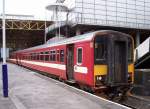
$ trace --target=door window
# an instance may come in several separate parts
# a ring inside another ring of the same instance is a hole
[[[82,54],[82,48],[77,48],[77,64],[82,64],[82,56],[83,52]]]

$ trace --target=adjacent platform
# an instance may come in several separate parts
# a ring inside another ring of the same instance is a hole
[[[44,76],[19,66],[12,64],[8,64],[9,82],[9,98],[3,98],[1,92],[2,94],[2,84],[0,80],[0,107],[2,107],[2,109],[131,109],[129,108],[121,105],[104,99],[88,93],[72,87],[60,82]]]

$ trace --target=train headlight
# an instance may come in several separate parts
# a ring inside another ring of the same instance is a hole
[[[132,82],[132,73],[129,72],[127,76],[128,78],[128,82]]]
[[[129,79],[130,75],[130,74],[127,75]]]
[[[96,85],[101,85],[105,80],[105,76],[103,75],[96,75],[95,77],[95,81]]]
[[[97,80],[101,81],[102,79],[102,77],[101,76],[97,76]]]

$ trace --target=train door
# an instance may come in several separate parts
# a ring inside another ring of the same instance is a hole
[[[67,76],[68,80],[72,81],[73,79],[74,81],[74,44],[69,44],[71,45],[67,45]]]
[[[128,73],[127,68],[128,64],[127,62],[128,58],[127,60],[128,56],[127,46],[128,47],[126,39],[123,40],[123,37],[122,40],[111,40],[111,42],[109,46],[110,50],[109,48],[110,52],[109,50],[109,73],[108,71],[109,84],[114,85],[124,85],[122,84],[127,83],[127,71]]]
[[[122,41],[118,42],[120,41],[116,41],[115,43],[114,41],[114,79],[116,83],[124,83],[126,82],[127,70],[126,71],[127,67],[127,52],[126,48],[127,50],[126,42]]]

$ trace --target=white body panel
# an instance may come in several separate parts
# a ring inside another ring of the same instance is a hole
[[[137,60],[141,58],[149,52],[150,52],[150,37],[148,38],[141,44],[135,49],[136,57]]]

